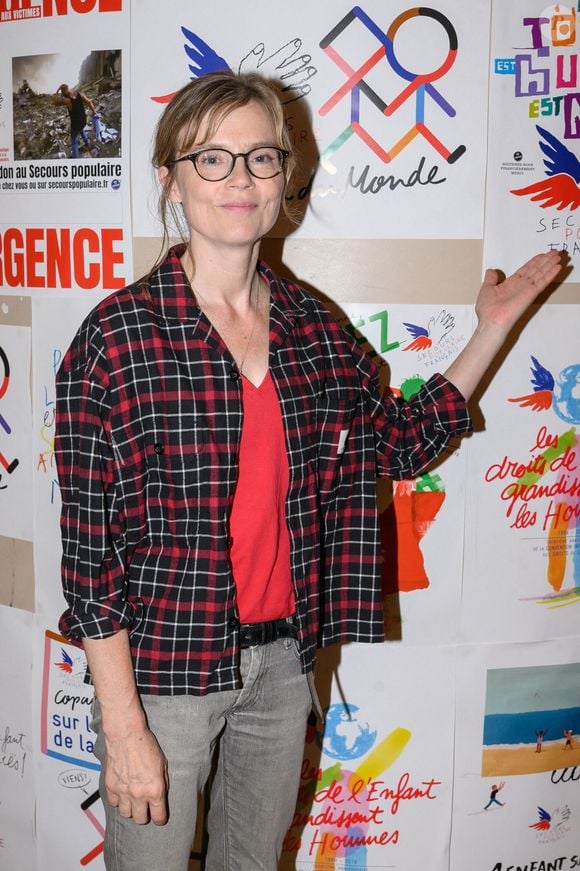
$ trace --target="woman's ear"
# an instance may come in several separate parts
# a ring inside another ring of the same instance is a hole
[[[175,176],[172,177],[167,166],[160,166],[157,171],[159,182],[164,190],[169,201],[176,203],[181,203],[182,201]]]

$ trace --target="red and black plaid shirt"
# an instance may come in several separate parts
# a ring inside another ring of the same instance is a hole
[[[64,634],[74,640],[109,636],[124,627],[129,631],[137,684],[142,692],[165,694],[199,694],[238,687],[239,623],[229,555],[229,517],[236,483],[242,419],[241,380],[226,346],[197,306],[179,259],[183,249],[176,248],[151,278],[147,292],[137,283],[101,301],[81,326],[58,372],[56,452],[62,496],[63,584],[68,607],[59,624]],[[462,395],[442,376],[434,375],[411,402],[379,395],[376,366],[318,301],[259,264],[271,292],[269,364],[282,410],[291,475],[285,510],[291,539],[291,565],[304,670],[312,669],[316,647],[347,641],[375,642],[384,639],[375,476],[414,478],[441,452],[452,436],[471,429]]]

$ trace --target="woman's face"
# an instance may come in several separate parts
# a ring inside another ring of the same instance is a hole
[[[183,161],[176,165],[175,181],[170,191],[170,198],[175,202],[181,203],[190,232],[191,243],[194,251],[208,245],[222,249],[243,247],[252,248],[273,226],[278,216],[284,187],[283,172],[269,179],[254,178],[247,170],[243,158],[238,158],[230,175],[221,181],[207,181],[200,177],[191,161]],[[265,109],[255,101],[230,111],[218,125],[210,139],[206,135],[206,127],[203,123],[191,151],[195,152],[208,147],[224,148],[233,153],[244,153],[257,146],[277,144],[273,125]]]

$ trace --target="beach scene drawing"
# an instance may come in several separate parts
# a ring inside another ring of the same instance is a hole
[[[580,765],[580,663],[563,664],[488,670],[487,677],[485,714],[483,726],[482,776],[497,777],[504,775],[531,774]]]

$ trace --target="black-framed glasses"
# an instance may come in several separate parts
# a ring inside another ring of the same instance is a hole
[[[215,182],[225,179],[232,173],[237,159],[243,158],[247,171],[253,176],[260,179],[272,178],[282,172],[285,162],[289,155],[289,151],[273,146],[255,147],[246,153],[233,153],[226,149],[220,148],[214,148],[204,149],[169,162],[168,166],[187,160],[192,162],[199,176],[205,180]]]

